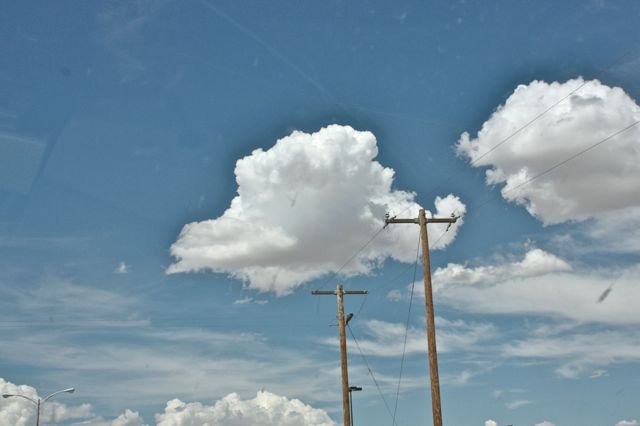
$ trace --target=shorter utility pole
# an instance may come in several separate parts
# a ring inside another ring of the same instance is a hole
[[[436,338],[435,321],[430,266],[429,247],[427,229],[427,223],[446,223],[450,226],[457,221],[458,217],[452,214],[451,218],[426,218],[425,209],[420,209],[418,218],[412,219],[398,219],[385,216],[385,227],[389,224],[404,223],[420,224],[420,232],[423,256],[423,273],[425,292],[428,354],[432,401],[433,421],[433,426],[442,426],[442,421],[439,380],[437,357]]]
[[[338,323],[340,342],[341,362],[342,384],[343,410],[343,416],[344,426],[351,426],[350,411],[350,405],[349,396],[350,394],[348,382],[347,357],[346,338],[346,325],[344,313],[343,295],[362,294],[367,294],[367,291],[344,291],[342,285],[338,284],[335,291],[319,291],[317,290],[312,292],[313,295],[337,295],[338,313]]]

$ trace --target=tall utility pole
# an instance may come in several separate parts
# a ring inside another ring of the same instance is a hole
[[[406,223],[419,224],[422,245],[423,259],[423,271],[425,294],[428,353],[431,388],[433,419],[433,426],[442,426],[442,419],[440,395],[439,379],[437,359],[436,336],[431,277],[428,239],[427,228],[427,223],[448,223],[449,226],[457,221],[458,217],[453,216],[450,218],[434,218],[426,219],[425,210],[420,208],[418,218],[414,219],[400,219],[385,217],[385,224]]]
[[[340,342],[341,362],[342,384],[343,408],[343,412],[344,426],[351,426],[350,415],[350,409],[349,390],[348,379],[347,360],[346,337],[345,328],[346,326],[344,314],[343,295],[358,294],[367,294],[367,291],[344,291],[342,285],[338,284],[336,290],[337,291],[313,291],[312,295],[337,295],[338,313],[338,323]]]

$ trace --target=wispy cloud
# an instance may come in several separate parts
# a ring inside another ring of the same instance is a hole
[[[235,305],[241,305],[254,304],[263,305],[268,303],[268,300],[264,299],[259,299],[257,300],[249,296],[246,296],[246,297],[239,299],[233,301],[232,304]]]
[[[586,323],[631,324],[640,323],[640,310],[637,309],[635,301],[640,299],[640,288],[636,284],[640,274],[640,267],[632,266],[618,271],[592,270],[573,271],[563,260],[545,252],[537,251],[538,261],[531,261],[531,252],[527,253],[524,260],[503,265],[491,265],[471,268],[458,264],[450,264],[443,268],[438,268],[433,276],[435,293],[441,302],[468,312],[484,314],[504,314],[533,315],[566,318],[574,322]],[[611,291],[602,299],[603,283],[611,282],[612,273],[616,278],[615,291]]]
[[[117,266],[114,271],[115,273],[120,274],[127,274],[129,271],[129,265],[128,265],[123,261],[121,261]]]
[[[503,355],[510,357],[558,361],[560,363],[555,372],[560,376],[566,378],[576,378],[584,375],[594,367],[601,367],[616,363],[631,362],[640,362],[640,334],[633,328],[616,330],[575,332],[551,337],[532,337],[506,344],[502,348]],[[590,375],[598,377],[604,374],[601,368]]]
[[[495,339],[497,335],[497,331],[494,325],[490,323],[469,323],[459,320],[453,321],[438,317],[437,321],[438,331],[438,351],[442,353],[460,351],[472,351],[479,343]],[[358,338],[359,346],[366,355],[381,357],[396,357],[402,355],[406,325],[401,323],[395,323],[378,320],[369,320],[364,322],[363,337]],[[426,336],[423,328],[409,327],[406,348],[406,354],[424,353],[426,346]],[[323,344],[333,345],[337,342],[335,338],[327,338],[322,340]]]
[[[517,400],[505,403],[505,407],[510,410],[514,410],[523,406],[528,405],[532,403],[532,401],[528,400]]]

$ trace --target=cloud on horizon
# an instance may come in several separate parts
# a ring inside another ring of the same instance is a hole
[[[232,393],[208,406],[198,402],[194,403],[185,403],[177,399],[172,400],[167,403],[164,412],[156,415],[157,426],[195,426],[207,424],[225,426],[251,426],[255,425],[272,426],[338,426],[330,417],[326,411],[312,407],[297,399],[290,399],[265,391],[259,391],[254,399],[242,400],[237,394]]]
[[[155,415],[156,426],[202,426],[206,424],[213,424],[221,426],[252,426],[257,424],[267,426],[337,426],[326,411],[312,407],[297,399],[292,399],[265,391],[259,391],[255,398],[243,400],[235,393],[231,393],[217,401],[212,405],[206,405],[199,402],[185,403],[176,398],[168,401],[163,412]],[[78,426],[146,426],[144,420],[137,412],[127,409],[113,420],[109,420],[94,414],[90,404],[83,404],[76,406],[70,406],[54,401],[49,401],[41,407],[41,422],[63,422],[71,420],[83,419],[72,424]],[[23,398],[1,398],[0,403],[0,425],[26,426],[35,422],[35,406]],[[25,395],[34,399],[39,397],[33,387],[26,385],[17,386],[0,378],[0,393],[5,393]]]

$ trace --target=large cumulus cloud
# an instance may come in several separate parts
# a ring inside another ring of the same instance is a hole
[[[525,206],[529,213],[538,218],[546,225],[588,219],[600,214],[640,206],[640,192],[637,187],[640,180],[640,125],[635,126],[560,167],[526,184],[522,184],[560,162],[640,120],[640,106],[620,88],[607,86],[596,80],[585,82],[581,77],[564,83],[537,81],[518,86],[504,104],[500,106],[484,124],[475,138],[466,133],[462,134],[456,146],[458,154],[469,159],[474,167],[487,167],[486,180],[488,184],[503,184],[502,195],[505,199]],[[488,155],[486,153],[515,132],[523,125],[575,90],[574,93]]]
[[[199,403],[185,403],[177,399],[168,402],[163,413],[156,415],[157,426],[202,426],[206,425],[235,426],[251,426],[255,425],[268,426],[337,426],[325,411],[311,407],[296,399],[290,399],[265,391],[260,391],[253,399],[243,400],[235,393],[230,394],[210,406]]]
[[[415,193],[392,189],[394,170],[382,166],[375,159],[378,153],[376,139],[372,133],[338,125],[332,125],[312,134],[296,131],[280,140],[269,150],[258,149],[237,162],[235,170],[238,193],[227,210],[219,218],[186,224],[170,251],[177,261],[168,268],[168,273],[208,270],[227,273],[246,282],[249,287],[284,295],[300,284],[339,270],[347,259],[362,246],[364,241],[382,227],[385,212],[415,217],[420,206],[414,201]],[[417,229],[409,225],[389,227],[340,272],[349,275],[367,273],[387,257],[406,262],[413,260]],[[465,214],[465,206],[456,196],[450,195],[435,200],[436,215]],[[433,226],[431,231],[433,248],[446,247],[455,237],[460,221],[446,234],[444,226]]]

